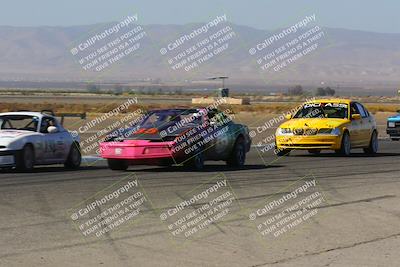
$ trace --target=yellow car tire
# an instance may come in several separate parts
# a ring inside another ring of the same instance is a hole
[[[369,146],[366,148],[364,148],[364,152],[367,154],[372,155],[376,154],[378,151],[378,135],[376,131],[372,131],[374,132],[372,133]]]
[[[341,144],[341,148],[338,150],[336,150],[336,153],[341,155],[344,156],[350,156],[351,152],[351,147],[350,136],[348,132],[346,130],[343,134]]]

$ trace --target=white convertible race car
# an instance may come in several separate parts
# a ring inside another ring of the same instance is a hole
[[[79,137],[75,137],[62,126],[51,111],[33,112],[19,111],[15,112],[0,113],[0,168],[15,168],[21,171],[28,171],[33,169],[35,165],[63,164],[68,168],[78,168],[81,163],[81,154],[79,144]],[[62,115],[62,123],[65,116],[75,116],[70,114],[68,115]]]

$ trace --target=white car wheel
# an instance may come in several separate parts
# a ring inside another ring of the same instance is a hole
[[[66,168],[75,169],[79,168],[81,164],[81,153],[78,145],[77,144],[73,144],[71,147],[70,152],[68,156],[67,160],[64,165],[65,165]]]
[[[21,152],[17,155],[16,160],[16,168],[21,171],[29,171],[33,169],[34,167],[35,156],[33,148],[31,145],[25,145],[25,146]]]

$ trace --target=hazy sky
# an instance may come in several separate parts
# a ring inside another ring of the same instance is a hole
[[[261,29],[273,29],[287,26],[306,15],[317,14],[317,24],[323,26],[381,32],[391,32],[400,33],[400,21],[399,17],[400,5],[400,0],[272,0],[185,0],[87,0],[0,0],[2,5],[0,11],[0,25],[27,26],[47,25],[52,26],[64,26],[88,24],[103,22],[116,21],[130,14],[138,14],[140,24],[182,24],[192,22],[203,22],[214,16],[226,13],[230,21],[237,24],[246,25]]]

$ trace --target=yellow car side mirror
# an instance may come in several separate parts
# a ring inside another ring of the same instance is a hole
[[[361,115],[359,114],[353,114],[352,116],[352,120],[360,120],[361,119]]]
[[[284,117],[288,120],[292,119],[292,115],[290,114],[288,114]]]

